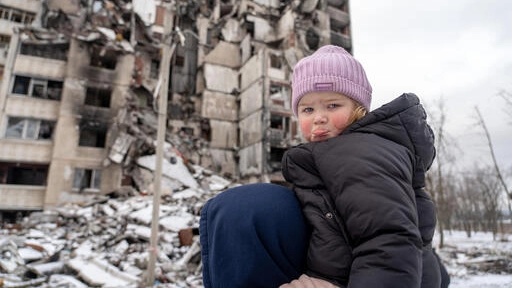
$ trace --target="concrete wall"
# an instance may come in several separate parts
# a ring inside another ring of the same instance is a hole
[[[245,147],[255,143],[262,140],[264,135],[263,131],[264,127],[263,122],[263,117],[265,116],[263,110],[258,111],[253,113],[239,122],[240,132],[240,147]]]
[[[263,64],[262,60],[263,54],[262,49],[260,52],[252,57],[244,64],[240,70],[240,88],[243,92],[246,88],[258,79],[263,76]]]
[[[240,158],[239,163],[239,171],[241,177],[247,177],[253,175],[260,176],[263,172],[263,161],[262,163],[263,155],[263,142],[258,142],[253,145],[240,149],[239,154]]]
[[[0,185],[0,199],[2,199],[0,206],[0,210],[38,210],[43,209],[44,203],[45,187],[28,186],[18,185]]]
[[[258,110],[263,108],[264,82],[261,78],[260,80],[254,82],[239,95],[240,103],[239,112],[239,116],[241,120],[245,118],[252,113]]]
[[[211,159],[211,163],[203,163],[208,165],[204,166],[206,167],[210,166],[214,169],[221,175],[237,175],[237,164],[235,160],[235,155],[234,151],[231,151],[223,149],[218,149],[212,148],[210,149]]]
[[[236,68],[240,67],[241,63],[240,50],[239,45],[234,44],[223,41],[220,41],[214,48],[214,49],[205,56],[204,61],[210,64],[214,64],[218,65],[225,66],[232,68]]]
[[[203,70],[205,81],[205,89],[209,90],[221,92],[229,94],[234,91],[239,89],[238,80],[238,71],[234,69],[227,67],[212,64],[208,63],[204,63],[204,70]]]
[[[41,6],[41,0],[25,0],[21,1],[17,0],[0,0],[0,4],[5,6],[19,9],[25,11],[36,13],[40,10]],[[68,1],[70,0],[65,0]]]
[[[222,121],[210,119],[211,133],[211,139],[210,146],[213,148],[221,148],[232,149],[238,146],[237,140],[238,136],[237,130],[237,126],[236,122]]]
[[[3,139],[0,142],[0,158],[3,161],[12,162],[49,163],[51,160],[53,148],[53,143],[50,141],[31,141],[12,139]]]
[[[211,119],[215,119],[231,121],[236,121],[238,118],[237,112],[238,110],[237,100],[235,96],[227,94],[217,92],[207,91],[209,90],[203,92],[202,109],[202,117]]]

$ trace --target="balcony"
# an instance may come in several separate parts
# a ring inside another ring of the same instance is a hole
[[[0,199],[2,199],[2,203],[0,205],[0,210],[39,210],[43,209],[44,205],[44,201],[46,186],[13,185],[8,185],[0,184]]]
[[[270,130],[269,128],[269,142],[271,147],[287,147],[287,143],[288,141],[286,132],[281,129],[275,129],[271,128]]]

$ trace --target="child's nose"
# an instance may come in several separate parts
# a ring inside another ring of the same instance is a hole
[[[324,113],[316,113],[314,117],[314,122],[315,124],[320,123],[325,123],[327,119],[327,118]]]

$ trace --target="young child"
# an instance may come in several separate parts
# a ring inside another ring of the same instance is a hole
[[[289,149],[283,158],[283,175],[293,186],[293,191],[276,184],[260,183],[238,186],[227,190],[207,201],[201,211],[200,230],[201,253],[203,266],[203,282],[205,287],[284,287],[288,288],[377,287],[439,287],[439,267],[430,245],[436,224],[435,207],[424,189],[424,176],[434,157],[433,134],[426,122],[426,115],[416,95],[405,94],[379,109],[369,112],[371,101],[371,88],[361,64],[342,48],[328,45],[298,62],[294,70],[292,86],[292,108],[299,121],[301,131],[307,143]]]
[[[430,245],[436,224],[435,207],[427,193],[423,190],[425,173],[431,165],[435,155],[433,134],[426,122],[426,115],[415,94],[404,94],[391,102],[369,113],[372,88],[360,63],[341,47],[329,45],[320,48],[313,54],[300,60],[294,68],[292,84],[292,109],[298,119],[302,134],[307,143],[288,149],[283,158],[282,166],[284,178],[292,184],[311,232],[308,249],[306,275],[313,279],[322,279],[340,287],[440,287],[440,270]],[[309,287],[299,279],[280,287]]]

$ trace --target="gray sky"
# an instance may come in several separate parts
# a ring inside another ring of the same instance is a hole
[[[354,52],[354,56],[361,62],[373,87],[372,110],[406,92],[412,92],[418,95],[428,110],[435,110],[436,103],[442,96],[444,100],[447,119],[446,130],[458,143],[460,151],[456,155],[459,162],[466,167],[475,163],[491,163],[488,146],[482,129],[476,125],[476,116],[475,107],[478,107],[490,132],[498,162],[505,169],[512,168],[512,118],[504,112],[505,101],[496,94],[501,90],[506,90],[512,93],[512,0],[442,0],[422,1],[400,0],[387,1],[355,0],[350,2]]]

